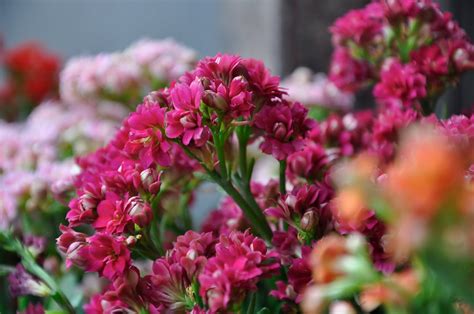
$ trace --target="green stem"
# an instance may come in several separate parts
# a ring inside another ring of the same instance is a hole
[[[184,145],[180,144],[180,145],[188,155],[198,161],[213,181],[219,185],[237,204],[242,210],[249,221],[254,231],[267,241],[271,242],[272,232],[264,215],[253,197],[254,196],[245,198],[236,190],[231,181],[222,177],[214,170],[209,169],[203,162]],[[250,202],[253,205],[249,205]]]
[[[259,208],[257,209],[248,204],[248,203],[234,186],[229,181],[225,181],[219,177],[219,174],[214,171],[209,172],[209,174],[214,181],[221,186],[224,190],[236,203],[242,210],[249,221],[254,231],[267,241],[271,241],[272,232],[269,226],[263,213]]]
[[[228,175],[227,171],[225,155],[224,148],[224,143],[222,140],[221,135],[219,131],[212,131],[213,135],[214,144],[217,152],[219,163],[220,170],[222,178],[227,181],[228,179]]]
[[[280,192],[282,195],[286,194],[286,169],[287,165],[286,160],[281,160],[279,163],[280,167],[279,168],[279,186]]]
[[[50,287],[49,288],[53,291],[52,297],[56,302],[60,306],[68,313],[72,314],[75,313],[75,310],[66,296],[61,290],[53,278],[42,268],[37,264],[34,257],[27,248],[25,248],[21,242],[10,234],[6,233],[1,234],[0,244],[7,250],[17,253],[21,257],[22,263],[26,270],[37,277]]]

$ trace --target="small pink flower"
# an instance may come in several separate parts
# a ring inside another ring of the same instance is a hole
[[[244,77],[246,77],[255,98],[255,104],[257,108],[266,102],[270,101],[274,98],[281,98],[285,93],[280,87],[280,80],[278,76],[272,76],[268,69],[265,66],[263,62],[255,59],[245,59],[241,61],[245,69]]]
[[[31,303],[30,302],[24,311],[17,312],[20,314],[45,314],[45,311],[42,304],[40,303],[35,303],[37,304]]]
[[[300,303],[302,299],[304,291],[310,283],[312,279],[312,273],[308,261],[311,248],[306,246],[302,248],[302,257],[293,259],[288,270],[288,282],[278,281],[277,284],[277,290],[270,291],[270,294],[278,299],[283,300],[290,300],[297,303]]]
[[[136,111],[130,115],[126,122],[130,129],[129,132],[129,140],[125,146],[125,150],[130,153],[134,154],[138,153],[139,159],[143,167],[147,168],[154,162],[155,162],[162,166],[170,166],[170,159],[169,152],[171,145],[166,140],[163,132],[165,119],[165,109],[155,105],[145,103],[139,106],[138,106]]]
[[[361,9],[349,11],[347,14],[337,19],[333,25],[330,28],[333,38],[334,44],[343,44],[347,41],[353,41],[355,44],[363,46],[369,44],[378,38],[381,39],[383,35],[383,14],[382,7],[377,3],[372,3],[371,6]]]
[[[118,276],[122,275],[130,263],[130,251],[122,240],[115,238],[109,234],[97,233],[89,238],[88,239],[88,245],[82,248],[79,253],[81,256],[87,260],[86,270],[88,271],[99,272],[99,274],[111,280]]]
[[[200,82],[194,80],[189,86],[181,83],[177,84],[172,88],[170,97],[172,103],[173,109],[167,113],[167,118],[166,135],[171,138],[176,138],[181,137],[184,145],[190,145],[192,143],[197,146],[202,146],[210,139],[210,132],[207,126],[204,125],[202,119],[202,113],[199,111],[203,94],[203,88]]]
[[[376,153],[379,156],[385,161],[390,161],[394,158],[399,137],[399,133],[400,131],[416,121],[420,118],[420,114],[415,110],[408,108],[404,110],[397,108],[385,110],[377,116],[372,128],[372,138],[370,142],[369,150]]]
[[[427,95],[426,86],[426,77],[417,71],[416,67],[411,64],[401,64],[398,60],[393,60],[385,65],[381,73],[381,80],[374,88],[373,94],[382,105],[390,107],[407,107],[416,105],[417,103]]]
[[[157,259],[153,264],[153,274],[144,277],[140,284],[139,290],[141,294],[147,301],[156,306],[162,305],[167,309],[174,311],[183,311],[185,308],[186,289],[191,283],[187,277],[185,269],[179,263],[171,263],[165,258]]]
[[[330,157],[323,147],[319,145],[312,143],[308,143],[301,151],[291,154],[288,158],[288,172],[290,176],[295,176],[305,178],[309,180],[314,180],[322,176],[328,165],[330,161]]]
[[[97,294],[92,297],[88,303],[84,305],[84,312],[87,314],[107,314],[125,312],[125,313],[131,309],[127,306],[124,302],[105,293],[106,294]]]
[[[248,292],[256,289],[256,283],[261,279],[276,271],[280,267],[276,261],[277,254],[274,252],[268,252],[264,241],[253,236],[248,231],[244,233],[238,232],[233,232],[227,236],[223,235],[220,237],[220,241],[216,246],[216,256],[208,260],[203,271],[199,277],[199,281],[201,285],[200,294],[207,302],[211,311],[225,310],[232,304],[239,304]]]
[[[216,241],[214,237],[211,233],[197,233],[193,231],[188,231],[183,235],[179,236],[174,244],[174,249],[171,251],[170,258],[183,266],[187,274],[188,278],[194,278],[204,267],[207,262],[207,259],[214,255],[215,252],[214,247]]]
[[[331,212],[328,206],[333,194],[332,189],[328,186],[324,184],[315,184],[313,185],[304,185],[295,187],[292,192],[282,196],[275,207],[270,207],[265,210],[265,214],[271,217],[282,219],[291,225],[295,226],[299,229],[303,229],[309,232],[315,232],[314,237],[319,237],[331,228],[332,217]],[[304,218],[306,214],[306,217],[313,215],[316,216],[307,221]]]
[[[223,234],[227,234],[232,231],[241,230],[246,226],[248,227],[244,216],[242,211],[234,201],[229,197],[225,197],[220,204],[219,208],[211,212],[208,217],[203,223],[202,227],[202,231],[207,232],[213,232],[213,234],[217,236]]]
[[[369,64],[363,61],[355,60],[347,49],[340,47],[333,52],[331,63],[330,65],[329,78],[336,86],[345,91],[354,92],[358,90],[366,84],[372,76]]]
[[[86,246],[86,239],[87,235],[83,233],[78,232],[69,227],[62,225],[61,224],[60,229],[62,233],[56,240],[58,248],[62,253],[66,255],[66,267],[70,268],[73,264],[81,267],[85,267],[87,260],[80,253],[81,249]]]
[[[106,199],[100,202],[99,206],[97,208],[97,218],[92,225],[99,231],[103,231],[112,234],[119,234],[123,233],[125,229],[130,226],[132,219],[127,211],[123,200],[115,193],[110,192],[106,194]]]
[[[307,109],[298,103],[292,103],[282,102],[275,106],[265,106],[259,111],[255,117],[254,124],[256,128],[264,131],[264,140],[260,146],[263,152],[272,155],[279,160],[284,160],[291,154],[302,149],[304,145],[303,138],[307,131],[315,126],[314,121],[306,117]]]
[[[206,104],[211,107],[235,119],[241,117],[248,118],[251,114],[254,108],[252,100],[252,94],[249,90],[248,84],[242,76],[237,76],[231,80],[230,84],[228,85],[221,81],[210,82],[209,90],[206,90],[204,98]]]

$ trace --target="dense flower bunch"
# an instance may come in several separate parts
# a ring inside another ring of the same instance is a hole
[[[111,53],[103,53],[93,56],[86,56],[70,59],[61,74],[61,96],[64,101],[70,103],[95,103],[106,100],[116,102],[130,106],[134,105],[148,92],[165,86],[192,68],[196,61],[196,52],[170,39],[160,40],[144,39],[133,44],[123,51]]]
[[[336,20],[331,29],[335,49],[331,66],[330,78],[339,87],[346,90],[355,91],[367,85],[376,84],[373,93],[379,104],[390,107],[414,107],[421,108],[428,113],[434,109],[436,98],[449,86],[457,82],[461,73],[474,68],[474,48],[466,34],[452,18],[451,14],[441,11],[438,4],[431,0],[397,0],[389,1],[375,0],[363,8],[351,11],[344,16]]]
[[[311,108],[315,106],[331,110],[341,110],[346,111],[352,109],[354,102],[354,97],[352,93],[340,90],[324,73],[313,74],[308,68],[298,68],[280,84],[287,89],[288,97],[294,101],[297,101]]]
[[[58,89],[58,75],[60,68],[60,60],[57,55],[45,50],[40,44],[33,42],[27,42],[13,48],[0,51],[0,63],[4,69],[5,75],[4,81],[0,86],[0,105],[1,117],[8,120],[14,120],[20,118],[25,118],[32,109],[43,101],[49,98],[57,97]]]
[[[10,288],[14,295],[28,294],[52,299],[69,314],[82,308],[85,313],[260,313],[271,312],[298,313],[422,313],[433,309],[445,313],[469,312],[474,305],[471,290],[474,259],[472,252],[474,141],[474,117],[461,115],[441,119],[429,113],[433,108],[424,106],[435,84],[440,94],[448,85],[437,85],[439,79],[419,72],[420,66],[403,57],[403,38],[408,30],[411,38],[407,56],[427,45],[460,39],[463,43],[461,51],[469,51],[470,44],[457,26],[430,1],[374,1],[364,9],[352,12],[335,23],[333,30],[338,48],[334,54],[347,65],[339,64],[340,78],[354,88],[369,74],[379,82],[374,92],[382,104],[376,111],[332,112],[317,122],[309,117],[309,110],[286,95],[277,76],[272,76],[261,61],[223,54],[204,58],[190,71],[180,76],[167,87],[151,92],[125,120],[108,144],[92,153],[76,159],[81,171],[74,179],[75,195],[70,202],[65,224],[61,225],[57,246],[72,272],[94,273],[104,285],[74,302],[38,265],[37,257],[43,243],[37,239],[25,238],[20,242],[10,234],[0,233],[0,245],[20,255],[23,264],[10,272]],[[226,193],[218,208],[209,213],[200,227],[193,219],[204,214],[195,211],[193,202],[204,181],[212,181]],[[278,176],[255,182],[256,160],[249,155],[250,147],[256,147],[279,166]],[[369,64],[354,55],[379,57],[385,65],[375,62]],[[384,46],[388,35],[398,44]],[[38,305],[29,305],[28,311],[42,311]],[[458,70],[445,77],[450,80],[459,75]],[[47,301],[44,308],[53,308]]]
[[[117,123],[115,119],[104,117],[98,117],[96,112],[84,107],[79,107],[68,109],[62,104],[55,102],[46,102],[37,107],[24,123],[2,123],[0,127],[0,136],[2,143],[0,150],[0,228],[5,230],[13,225],[20,224],[22,220],[27,219],[32,221],[40,215],[46,214],[57,215],[54,211],[54,203],[66,199],[69,193],[73,191],[73,177],[77,174],[79,169],[75,164],[74,156],[82,155],[92,152],[105,143],[110,139],[110,134],[114,132]]]

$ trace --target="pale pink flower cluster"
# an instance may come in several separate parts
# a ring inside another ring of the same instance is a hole
[[[170,39],[160,40],[143,39],[133,44],[125,50],[111,53],[103,53],[93,56],[84,56],[70,59],[61,74],[60,83],[61,98],[67,103],[75,104],[80,103],[91,103],[95,104],[104,100],[114,101],[122,104],[129,105],[140,101],[142,96],[148,92],[167,85],[172,81],[193,68],[196,62],[196,52]]]
[[[15,219],[20,206],[25,210],[40,210],[47,206],[46,201],[51,201],[53,197],[61,201],[62,195],[71,189],[73,177],[79,170],[74,161],[74,156],[79,156],[93,151],[106,143],[115,132],[118,120],[100,116],[94,109],[86,106],[67,107],[60,103],[48,102],[42,104],[36,108],[25,122],[19,123],[0,123],[0,188],[0,229],[8,228]]]
[[[348,110],[352,108],[354,103],[354,96],[352,93],[343,91],[337,87],[334,83],[330,81],[324,73],[313,74],[311,70],[307,68],[301,67],[295,70],[292,74],[282,81],[282,86],[287,89],[288,96],[291,100],[299,102],[307,106],[318,106],[330,109],[343,110]]]

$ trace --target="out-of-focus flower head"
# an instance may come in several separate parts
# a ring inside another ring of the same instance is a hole
[[[313,75],[310,69],[304,68],[298,68],[280,84],[287,89],[289,99],[293,101],[299,102],[310,108],[313,106],[318,106],[329,109],[340,110],[347,110],[352,108],[354,100],[354,96],[350,93],[341,90],[331,81],[327,78],[325,74],[321,73]]]
[[[97,104],[107,100],[130,106],[140,101],[141,97],[152,90],[167,86],[171,82],[191,69],[196,62],[194,51],[170,39],[160,40],[142,39],[123,51],[111,53],[102,53],[95,56],[88,56],[73,58],[66,65],[61,74],[61,98],[70,105],[85,103]]]

